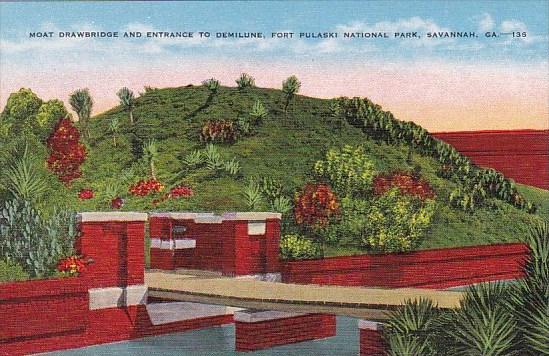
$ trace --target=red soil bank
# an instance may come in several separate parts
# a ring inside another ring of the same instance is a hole
[[[245,322],[239,321],[235,313],[235,343],[236,351],[250,351],[268,348],[279,345],[284,345],[303,341],[335,336],[336,332],[336,318],[334,315],[318,314],[308,314],[290,317],[254,322],[253,321]]]
[[[287,262],[282,264],[282,281],[288,283],[353,286],[371,286],[393,288],[408,287],[431,288],[446,288],[470,284],[485,281],[511,279],[522,277],[522,265],[528,254],[528,247],[522,244],[498,244],[491,245],[427,250],[408,253],[350,256],[326,258],[317,260]]]
[[[433,133],[434,136],[454,146],[458,151],[467,156],[475,163],[480,166],[493,168],[501,172],[507,177],[512,178],[517,182],[549,190],[549,130],[509,130],[507,131],[482,131],[460,132],[449,132]]]

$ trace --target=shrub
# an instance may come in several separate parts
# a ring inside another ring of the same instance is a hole
[[[207,143],[222,142],[220,143],[228,142],[232,142],[236,141],[237,137],[237,132],[234,126],[232,121],[226,120],[222,120],[218,121],[209,121],[202,127],[200,135],[200,140]]]
[[[280,251],[282,259],[290,260],[313,259],[322,257],[322,250],[320,246],[302,236],[294,234],[290,234],[282,237],[280,244]]]
[[[185,198],[193,196],[193,191],[191,187],[185,186],[180,185],[171,189],[168,195],[169,198]]]
[[[156,193],[160,192],[164,189],[164,185],[155,179],[151,179],[147,180],[141,180],[129,187],[129,191],[132,195],[137,196],[145,196]]]
[[[86,269],[86,261],[82,257],[73,255],[62,259],[58,262],[57,266],[57,270],[62,274],[73,276],[79,275],[81,273]]]
[[[395,173],[377,175],[373,181],[373,190],[375,195],[382,195],[393,188],[397,188],[402,194],[414,196],[422,200],[431,199],[435,199],[435,192],[427,181],[412,173],[404,172],[393,172]]]
[[[94,192],[92,189],[86,188],[85,189],[81,189],[78,194],[78,198],[82,200],[86,200],[94,198]]]
[[[11,200],[4,203],[0,210],[0,259],[9,260],[21,265],[28,274],[33,277],[41,277],[50,275],[55,270],[55,265],[60,258],[72,254],[74,241],[76,237],[76,220],[74,214],[66,212],[56,212],[46,221],[28,201]]]
[[[238,88],[241,89],[250,88],[255,87],[255,79],[250,75],[246,73],[242,73],[238,79],[236,81]]]
[[[249,211],[253,211],[258,209],[263,203],[263,197],[261,192],[261,188],[258,182],[253,179],[249,179],[247,184],[244,188],[242,194],[246,202]]]
[[[435,202],[427,199],[424,203],[417,199],[409,196],[401,195],[398,189],[395,188],[390,190],[383,195],[373,200],[364,216],[365,229],[361,237],[361,242],[364,247],[381,252],[391,252],[410,251],[418,246],[424,233],[431,223],[435,208]]]
[[[324,184],[309,184],[305,185],[305,186],[301,192],[296,194],[295,201],[294,215],[297,223],[306,225],[312,227],[322,227],[326,226],[331,218],[339,215],[339,203],[337,197],[328,185]]]
[[[405,303],[392,313],[386,325],[384,336],[391,356],[403,355],[414,356],[431,355],[436,354],[432,346],[434,337],[437,335],[440,312],[430,299],[421,298],[418,300],[407,300]]]
[[[252,110],[250,113],[250,117],[251,116],[253,120],[253,124],[257,125],[262,123],[262,122],[267,116],[267,111],[264,106],[262,102],[258,100],[256,100],[253,105]]]
[[[347,145],[340,149],[330,149],[326,155],[326,159],[315,163],[314,169],[317,176],[328,181],[338,193],[344,195],[363,194],[369,190],[374,174],[374,164],[366,155],[362,147],[353,148]]]
[[[80,134],[78,130],[69,119],[60,119],[52,133],[47,140],[47,146],[50,151],[50,155],[47,161],[48,168],[58,176],[59,180],[68,186],[75,179],[81,177],[82,173],[80,167],[85,160],[86,156],[86,150],[83,144],[79,143]]]
[[[213,78],[209,78],[211,79],[205,80],[201,84],[208,88],[209,91],[213,94],[217,92],[219,88],[220,84],[220,83],[217,79]]]
[[[21,265],[14,262],[7,260],[8,261],[0,260],[0,283],[3,282],[19,281],[26,280],[30,278],[29,274],[25,272],[25,271]]]

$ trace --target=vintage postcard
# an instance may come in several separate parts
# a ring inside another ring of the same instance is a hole
[[[0,2],[0,355],[391,355],[396,356],[455,355],[496,356],[549,355],[549,4],[546,0],[456,1],[377,1],[140,1]]]

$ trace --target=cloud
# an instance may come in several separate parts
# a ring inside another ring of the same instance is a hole
[[[495,26],[495,22],[493,18],[490,14],[486,13],[483,13],[482,15],[475,17],[477,19],[478,23],[478,28],[479,32],[484,32],[491,31],[493,30]]]

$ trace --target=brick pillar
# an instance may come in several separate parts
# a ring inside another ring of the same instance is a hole
[[[360,356],[381,356],[386,355],[386,349],[385,344],[383,338],[383,324],[378,322],[363,320],[359,320],[360,340]]]
[[[266,231],[265,235],[266,245],[266,273],[275,273],[280,272],[280,263],[279,259],[280,253],[280,218],[266,219]]]
[[[90,309],[93,310],[126,306],[143,305],[146,301],[146,293],[147,289],[144,284],[144,236],[147,214],[141,213],[101,212],[85,212],[78,215],[81,233],[77,246],[79,253],[93,259],[92,263],[83,274],[89,279]]]

